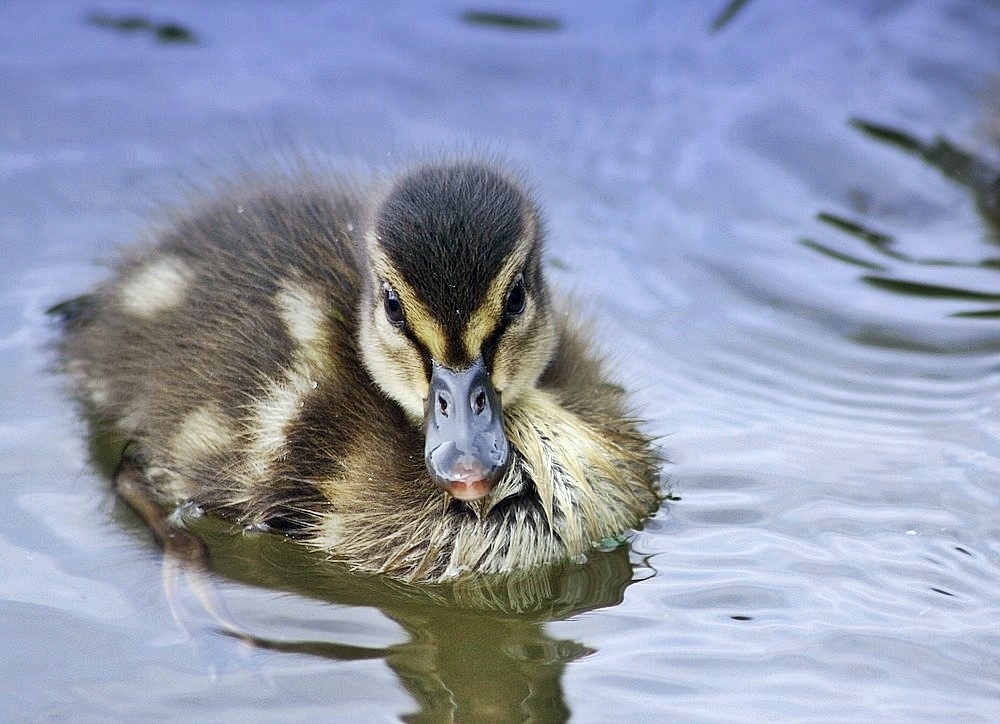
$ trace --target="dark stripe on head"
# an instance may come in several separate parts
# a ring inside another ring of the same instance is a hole
[[[495,275],[515,248],[518,240],[533,225],[530,220],[537,212],[522,190],[500,171],[479,163],[458,163],[417,168],[397,181],[379,209],[375,221],[376,238],[391,264],[417,294],[448,335],[448,351],[454,362],[465,358],[460,339],[472,313],[480,307]]]

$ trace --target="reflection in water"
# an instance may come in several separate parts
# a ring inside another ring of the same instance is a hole
[[[727,3],[716,16],[710,25],[711,32],[717,32],[721,30],[732,21],[735,16],[742,10],[749,0],[730,0]]]
[[[932,143],[926,143],[903,131],[887,126],[854,119],[852,125],[871,137],[915,154],[949,178],[970,190],[973,194],[980,212],[994,228],[1000,228],[1000,170],[990,163],[959,148],[943,137],[936,137]]]
[[[562,22],[557,18],[501,12],[478,10],[469,10],[462,13],[461,18],[463,22],[473,25],[481,25],[508,30],[521,31],[556,31],[562,28]]]
[[[831,258],[874,272],[861,277],[864,282],[874,287],[898,294],[927,298],[1000,305],[1000,292],[896,278],[889,275],[895,265],[981,269],[1000,271],[1000,258],[990,256],[979,260],[967,261],[944,258],[927,258],[910,255],[899,250],[892,235],[871,228],[860,222],[827,212],[816,215],[819,221],[862,242],[883,260],[875,261],[840,250],[812,239],[801,239],[802,244]],[[868,136],[915,154],[949,178],[970,191],[982,218],[995,234],[1000,234],[1000,168],[959,148],[946,139],[939,136],[928,144],[899,129],[855,119],[850,123]],[[974,318],[1000,318],[1000,308],[990,307],[953,312],[950,316]]]
[[[594,554],[584,564],[567,564],[507,579],[493,578],[430,586],[412,586],[381,577],[353,574],[340,565],[318,561],[314,554],[279,537],[266,534],[247,536],[234,534],[231,524],[210,517],[191,520],[188,527],[208,545],[214,572],[235,580],[340,605],[373,607],[405,629],[407,641],[384,647],[366,647],[326,640],[321,631],[311,640],[281,640],[258,635],[233,623],[208,575],[196,566],[178,567],[177,561],[165,560],[165,587],[182,626],[206,649],[213,643],[204,639],[220,633],[266,650],[315,656],[337,661],[383,659],[420,706],[409,719],[415,721],[560,721],[569,718],[560,680],[566,664],[591,652],[577,641],[554,639],[545,632],[543,624],[595,608],[619,604],[634,575],[626,546]],[[193,595],[198,604],[185,608],[178,603]],[[237,660],[236,651],[222,654],[229,660]],[[316,627],[314,620],[301,625]]]
[[[100,12],[96,12],[87,16],[86,22],[91,25],[111,29],[126,34],[148,33],[153,35],[158,42],[166,44],[195,44],[199,42],[195,33],[179,23],[173,22],[153,22],[144,16],[131,14],[118,16],[113,16]]]

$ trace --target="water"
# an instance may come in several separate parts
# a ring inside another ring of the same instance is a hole
[[[0,370],[0,439],[4,495],[0,504],[0,699],[6,719],[140,720],[153,718],[390,720],[421,711],[426,719],[493,719],[656,720],[996,720],[1000,715],[1000,332],[997,319],[997,233],[977,211],[975,193],[915,155],[860,131],[850,119],[885,124],[928,143],[938,134],[995,166],[1000,7],[986,2],[746,3],[715,33],[720,3],[513,4],[539,23],[494,23],[463,3],[388,4],[376,12],[321,3],[106,3],[105,15],[142,14],[147,24],[132,32],[89,21],[78,3],[9,4],[0,10]],[[180,586],[183,626],[172,619],[156,548],[89,461],[84,431],[48,366],[46,307],[101,278],[92,261],[137,238],[160,199],[176,199],[183,182],[296,143],[339,167],[386,166],[426,148],[498,148],[533,181],[547,208],[552,281],[593,313],[622,378],[669,453],[672,499],[627,548],[600,555],[531,591],[456,592],[451,602],[322,566],[280,539],[235,534],[210,520],[195,523],[213,545],[215,593],[235,622],[266,645],[253,649],[221,633],[187,585]],[[193,32],[196,42],[158,42],[154,27],[171,21]]]

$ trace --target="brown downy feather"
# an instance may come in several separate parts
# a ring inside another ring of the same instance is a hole
[[[504,397],[504,425],[513,455],[505,475],[485,499],[469,502],[452,499],[432,482],[424,465],[423,437],[414,407],[390,396],[398,386],[376,376],[402,366],[418,377],[424,367],[405,349],[372,372],[361,331],[373,312],[370,262],[390,263],[366,236],[377,213],[368,199],[317,183],[233,186],[191,213],[177,216],[156,242],[130,253],[94,293],[56,309],[66,320],[60,357],[96,430],[108,428],[141,451],[152,495],[166,507],[189,501],[242,525],[271,526],[357,569],[427,583],[475,573],[504,573],[583,555],[604,539],[638,525],[657,508],[659,461],[651,443],[625,411],[624,392],[609,381],[582,336],[562,314],[553,314],[541,274],[539,222],[530,202],[511,181],[487,167],[461,165],[431,172],[431,181],[457,172],[463,182],[449,190],[448,213],[462,214],[492,201],[475,189],[484,180],[506,193],[509,206],[478,215],[505,233],[509,256],[472,255],[479,284],[466,301],[452,289],[447,304],[463,310],[458,321],[429,325],[449,336],[440,346],[459,359],[473,339],[496,345],[493,379],[510,381]],[[489,295],[507,292],[490,276],[515,263],[524,265],[533,315],[518,332],[484,334],[467,331],[472,325],[487,331],[504,306]],[[429,277],[437,267],[430,262],[404,270],[399,277],[413,294],[431,296],[441,281]],[[509,213],[525,214],[521,222],[505,225],[496,220]],[[419,245],[392,251],[397,258],[412,258]],[[446,311],[439,300],[425,306],[431,316]],[[428,217],[453,234],[449,225],[447,214]],[[434,190],[408,201],[434,204]],[[456,267],[444,281],[453,286],[464,271]]]

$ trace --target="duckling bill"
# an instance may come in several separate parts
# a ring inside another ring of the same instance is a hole
[[[508,463],[509,449],[503,423],[500,399],[492,385],[483,360],[480,355],[467,370],[457,371],[433,362],[425,415],[425,458],[428,472],[433,480],[458,500],[477,500],[486,496],[505,471]]]
[[[638,525],[658,507],[658,455],[626,410],[626,399],[589,348],[585,330],[555,308],[542,269],[543,235],[537,206],[520,183],[492,164],[468,161],[417,166],[370,190],[309,180],[237,185],[175,217],[149,244],[127,252],[107,281],[91,293],[55,308],[64,320],[61,361],[96,431],[109,429],[129,443],[115,479],[118,491],[147,517],[188,502],[239,524],[279,530],[358,570],[415,582],[434,582],[466,575],[507,573],[585,554],[603,539]]]

